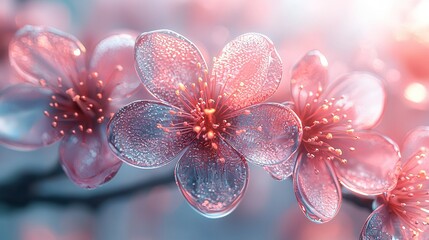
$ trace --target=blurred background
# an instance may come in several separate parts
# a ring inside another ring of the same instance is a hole
[[[228,41],[241,34],[248,32],[260,32],[271,38],[282,58],[284,66],[284,76],[280,87],[271,100],[281,102],[290,99],[289,88],[289,73],[292,66],[309,50],[318,49],[325,54],[330,64],[331,81],[350,71],[370,71],[384,79],[388,96],[385,115],[376,129],[401,144],[406,132],[417,126],[429,124],[429,51],[429,0],[377,0],[324,0],[155,0],[0,0],[0,88],[10,84],[15,79],[9,68],[7,47],[10,39],[16,30],[27,24],[52,26],[77,36],[90,51],[101,39],[113,32],[128,30],[143,32],[164,28],[177,31],[198,45],[208,59],[214,57]],[[344,201],[339,214],[333,221],[323,225],[313,224],[306,219],[298,208],[290,181],[278,182],[272,179],[260,168],[251,165],[249,186],[243,201],[233,213],[223,219],[211,220],[201,216],[189,207],[172,180],[173,164],[158,170],[141,170],[124,165],[113,180],[96,190],[85,190],[77,187],[67,179],[58,165],[57,144],[34,152],[20,152],[0,147],[0,239],[44,240],[99,239],[105,240],[116,239],[144,240],[167,239],[347,239],[357,239],[362,225],[369,214],[368,210]]]

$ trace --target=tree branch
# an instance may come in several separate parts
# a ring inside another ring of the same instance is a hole
[[[148,181],[130,186],[126,186],[118,190],[87,196],[42,196],[37,194],[32,187],[37,183],[57,175],[57,171],[60,170],[61,175],[64,172],[59,168],[45,174],[47,175],[31,174],[27,174],[12,184],[0,186],[1,191],[0,194],[0,203],[5,204],[9,207],[14,208],[21,208],[36,202],[43,202],[61,206],[65,206],[73,204],[82,204],[88,206],[93,209],[96,209],[102,205],[107,200],[123,197],[140,192],[148,191],[156,186],[167,185],[171,184],[175,182],[174,175],[170,174],[160,178],[154,178]]]
[[[42,181],[65,174],[64,173],[59,165],[46,173],[26,173],[19,177],[16,181],[6,184],[0,185],[0,204],[4,204],[12,209],[21,208],[25,207],[30,204],[37,202],[42,202],[60,206],[67,206],[73,204],[82,204],[96,210],[107,201],[112,199],[129,196],[141,192],[146,192],[158,186],[169,185],[175,183],[174,174],[172,173],[158,178],[154,178],[144,182],[103,193],[87,196],[66,196],[56,195],[46,196],[40,195],[34,190],[34,186]],[[343,194],[343,200],[348,201],[361,208],[365,209],[370,212],[372,211],[372,201],[374,200],[360,198],[351,194]]]

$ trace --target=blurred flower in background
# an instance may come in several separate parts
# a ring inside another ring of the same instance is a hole
[[[216,56],[218,52],[232,37],[248,32],[260,32],[271,38],[278,50],[283,61],[283,80],[290,79],[291,68],[303,54],[313,49],[321,50],[330,61],[329,71],[331,80],[351,70],[364,70],[373,72],[384,79],[387,92],[387,103],[384,116],[377,130],[400,143],[408,130],[429,123],[428,100],[428,67],[426,59],[428,50],[428,34],[427,0],[402,1],[398,0],[358,0],[344,1],[336,0],[320,1],[316,0],[254,1],[235,0],[231,1],[173,0],[89,0],[85,1],[67,0],[1,0],[0,8],[0,87],[5,87],[5,81],[9,82],[15,78],[11,73],[7,57],[8,43],[17,29],[27,24],[52,26],[76,36],[87,46],[88,52],[92,52],[98,42],[106,36],[124,29],[130,29],[139,33],[166,28],[182,33],[199,46],[206,46],[203,55]],[[190,210],[181,197],[172,179],[161,180],[172,174],[173,166],[157,170],[144,171],[123,166],[114,179],[99,189],[88,191],[80,189],[72,184],[57,167],[56,145],[33,152],[19,152],[0,147],[0,206],[0,237],[6,239],[194,239],[312,239],[357,239],[362,225],[369,213],[366,209],[351,206],[345,201],[337,217],[327,225],[316,225],[305,220],[298,208],[290,182],[275,182],[261,169],[252,167],[248,190],[236,211],[223,219],[208,220]],[[270,100],[282,102],[290,91],[288,81],[282,81],[279,89]],[[150,190],[143,190],[152,185],[159,186]]]

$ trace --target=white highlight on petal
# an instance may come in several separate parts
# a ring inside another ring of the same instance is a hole
[[[80,56],[81,54],[81,50],[79,49],[75,49],[73,52],[74,55],[76,56]]]

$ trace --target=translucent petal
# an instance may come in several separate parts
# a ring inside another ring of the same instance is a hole
[[[264,101],[274,93],[279,86],[282,74],[282,65],[281,60],[272,42],[266,36],[255,33],[248,33],[238,37],[226,45],[214,62],[211,80],[219,88],[220,94],[229,99],[224,103],[234,110],[246,107]]]
[[[123,107],[117,112],[109,123],[108,132],[108,137],[111,148],[122,160],[131,165],[142,168],[153,168],[162,166],[172,161],[183,150],[192,142],[195,137],[195,132],[189,131],[182,134],[178,134],[178,128],[172,128],[172,124],[184,131],[188,130],[182,124],[188,120],[181,115],[179,109],[159,102],[145,101],[137,101]]]
[[[96,72],[98,76],[94,80],[96,85],[99,80],[103,81],[103,94],[107,95],[114,100],[120,100],[133,94],[142,85],[135,70],[134,63],[134,50],[135,40],[137,35],[127,34],[118,34],[109,37],[103,40],[96,46],[90,64],[91,72]]]
[[[370,214],[362,229],[360,237],[361,240],[371,240],[375,239],[380,240],[406,239],[412,239],[411,237],[407,237],[404,232],[400,230],[399,219],[393,213],[389,211],[388,207],[385,205],[381,205],[375,210]]]
[[[112,152],[109,147],[105,133],[105,125],[90,134],[85,133],[81,133],[66,135],[63,139],[60,146],[60,161],[68,177],[76,184],[84,188],[95,188],[108,181],[114,177],[119,169],[122,163]]]
[[[67,88],[72,86],[72,83],[77,84],[82,74],[85,74],[85,48],[77,39],[72,36],[55,29],[46,27],[42,27],[26,26],[18,31],[15,37],[9,45],[10,61],[15,70],[26,80],[32,83],[53,88],[57,88],[60,86]]]
[[[342,108],[343,112],[347,114],[348,118],[352,120],[352,125],[357,128],[362,129],[372,128],[380,119],[384,110],[386,94],[380,79],[372,75],[365,73],[353,73],[344,76],[333,83],[330,89],[327,90],[326,98],[329,99],[334,98],[338,100],[334,106]]]
[[[49,110],[50,106],[52,92],[45,88],[41,88],[23,84],[14,85],[4,89],[0,92],[0,143],[21,149],[35,149],[52,143],[61,138],[59,131],[52,127],[50,119],[44,115],[44,111]]]
[[[227,130],[228,134],[224,134],[226,141],[234,147],[238,151],[245,156],[246,160],[261,165],[270,165],[279,163],[288,159],[298,148],[302,137],[302,129],[300,120],[291,109],[280,104],[269,103],[252,106],[232,113],[235,116],[226,120],[232,125]]]
[[[145,86],[154,96],[171,104],[183,108],[184,104],[180,100],[175,92],[179,89],[179,84],[188,89],[192,88],[191,84],[196,83],[198,89],[198,77],[204,78],[204,70],[208,70],[206,64],[201,54],[195,45],[182,36],[172,31],[166,30],[160,30],[141,34],[137,39],[135,51],[136,70]],[[197,98],[200,96],[194,96],[194,91],[190,91],[191,98]]]
[[[405,138],[401,151],[402,156],[402,160],[405,161],[407,160],[418,151],[419,151],[421,147],[424,147],[429,149],[429,127],[425,127],[421,126],[423,127],[418,127],[409,132]]]
[[[298,154],[297,150],[295,153],[291,155],[288,159],[278,164],[274,165],[268,165],[264,166],[264,168],[271,176],[273,178],[277,180],[284,180],[291,176],[293,172],[296,163],[296,159]]]
[[[297,200],[304,214],[313,222],[322,223],[332,220],[339,210],[341,202],[341,189],[337,179],[329,164],[325,161],[320,159],[311,159],[307,158],[306,154],[302,153],[298,158],[294,173],[294,189]]]
[[[338,149],[342,152],[341,158],[346,160],[346,163],[334,160],[334,168],[341,183],[352,191],[365,195],[378,195],[393,189],[396,184],[399,169],[398,165],[400,158],[399,150],[396,144],[388,138],[374,132],[367,132],[363,131],[354,133],[354,137],[336,139],[334,136],[331,145]]]
[[[243,196],[247,184],[248,174],[248,167],[243,157],[230,147],[220,140],[218,143],[218,148],[216,151],[214,148],[205,146],[200,140],[193,143],[188,150],[176,165],[175,174],[177,183],[184,196],[193,208],[203,215],[210,218],[219,218],[225,216],[234,210]]]
[[[314,98],[321,94],[325,89],[328,82],[328,64],[327,60],[323,54],[316,50],[314,50],[309,52],[293,67],[291,75],[291,90],[293,99],[296,105],[297,110],[304,109],[306,103],[312,103]]]

